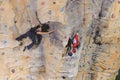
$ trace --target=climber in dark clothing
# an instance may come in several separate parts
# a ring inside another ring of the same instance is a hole
[[[30,30],[16,38],[17,41],[21,41],[23,38],[27,38],[28,37],[31,39],[32,43],[27,46],[26,45],[23,51],[25,51],[27,47],[28,50],[32,48],[33,45],[37,43],[36,41],[37,37],[36,32],[37,29],[41,27],[39,25],[37,26],[30,29]],[[22,44],[23,43],[19,44],[22,45]]]
[[[25,51],[27,48],[29,50],[30,49],[35,45],[41,44],[40,43],[42,39],[42,34],[48,34],[52,32],[54,32],[54,30],[50,31],[48,31],[49,29],[49,24],[45,23],[43,24],[41,25],[43,26],[38,25],[32,28],[24,34],[23,34],[16,38],[17,41],[21,41],[24,37],[25,38],[29,37],[31,39],[32,43],[27,46],[26,45],[23,51]],[[20,45],[21,45],[21,44],[20,43]]]

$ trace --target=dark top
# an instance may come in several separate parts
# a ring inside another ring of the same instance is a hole
[[[39,26],[38,24],[36,27],[30,29],[29,31],[30,33],[29,32],[30,35],[29,36],[30,38],[35,40],[36,41],[36,45],[40,44],[42,39],[42,35],[36,33],[38,28],[40,28],[40,24]],[[42,28],[41,32],[48,32],[49,28],[49,25],[45,23],[43,25],[42,23],[42,27],[41,28]]]

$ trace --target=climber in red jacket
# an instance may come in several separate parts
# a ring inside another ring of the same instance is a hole
[[[71,41],[70,39],[71,43],[70,41],[69,46],[67,43],[68,50],[67,48],[68,52],[67,50],[69,56],[72,56],[76,51],[79,47],[80,45],[79,40],[79,36],[77,32]]]
[[[79,44],[78,33],[76,33],[73,39],[72,48],[71,52],[74,53],[76,52],[76,48],[77,48]]]

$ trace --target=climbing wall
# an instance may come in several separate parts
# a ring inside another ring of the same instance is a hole
[[[0,80],[114,80],[117,74],[120,67],[120,39],[120,26],[119,28],[120,22],[120,0],[0,0]],[[23,39],[23,45],[19,46],[20,42],[16,41],[15,38],[29,30],[32,26],[33,27],[40,23],[37,21],[35,12],[38,12],[38,17],[43,24],[49,21],[50,29],[51,30],[55,29],[55,32],[47,35],[43,35],[43,38],[40,45],[34,46],[31,50],[27,50],[23,52],[25,46],[31,43],[31,41],[29,38]],[[69,38],[76,33],[80,34],[79,35],[80,43],[80,48],[76,51],[75,55],[71,57],[65,54],[67,49],[65,47]]]
[[[57,67],[52,65],[59,65],[57,64],[59,60],[57,60],[59,56],[57,50],[59,49],[55,49],[56,46],[60,48],[61,47],[63,47],[63,43],[62,45],[61,42],[62,38],[65,37],[64,34],[64,30],[63,32],[64,27],[63,24],[65,24],[65,15],[64,13],[65,1],[61,1],[51,0],[52,1],[46,0],[47,1],[41,0],[34,0],[36,1],[30,0],[0,0],[0,54],[1,54],[0,58],[1,62],[0,67],[1,65],[0,76],[0,80],[46,80],[47,77],[51,69]],[[40,19],[42,23],[44,23],[48,21],[53,21],[50,23],[51,27],[50,30],[55,29],[61,29],[55,32],[57,33],[50,35],[51,37],[56,38],[56,41],[51,38],[50,42],[52,43],[51,45],[55,44],[57,45],[53,46],[53,50],[50,48],[47,45],[46,49],[43,44],[44,43],[44,38],[49,37],[49,35],[48,35],[43,35],[43,39],[38,47],[34,46],[30,51],[26,50],[28,51],[23,52],[24,46],[28,45],[31,42],[29,38],[24,39],[23,41],[24,45],[22,46],[18,46],[20,43],[15,40],[16,37],[24,33],[30,29],[32,27],[40,23],[36,20],[36,17],[35,12],[37,11],[39,19]],[[50,64],[44,63],[48,61],[52,61],[53,62],[50,68],[49,69]],[[52,50],[49,54],[44,54],[44,50],[45,52],[47,50]],[[53,52],[52,51],[56,51],[57,53],[52,56]],[[52,76],[54,76],[54,70],[50,73],[52,73]],[[46,73],[48,74],[45,74],[45,67],[46,69]],[[59,34],[57,35],[59,36],[55,35],[55,34]],[[49,76],[48,79],[50,79]],[[63,37],[61,38],[58,37]]]

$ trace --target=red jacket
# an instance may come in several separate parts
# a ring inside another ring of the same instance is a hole
[[[72,48],[72,53],[75,53],[76,52],[76,48],[79,44],[79,37],[78,33],[76,33],[73,39]]]

